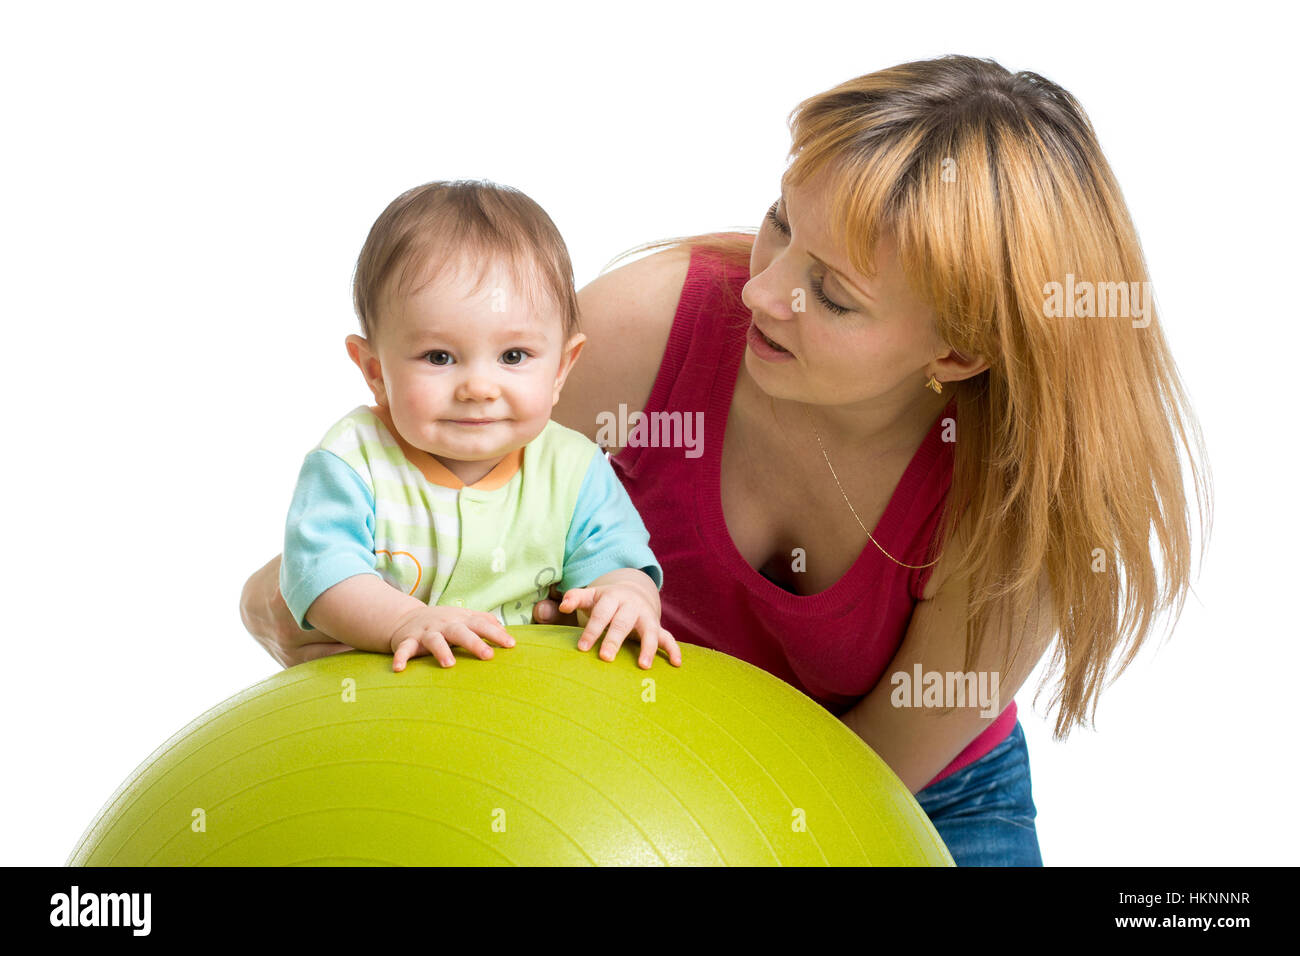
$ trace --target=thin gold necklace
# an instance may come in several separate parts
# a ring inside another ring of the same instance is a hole
[[[931,562],[921,565],[911,565],[897,560],[876,541],[858,515],[842,486],[825,450],[819,434],[813,424],[813,430],[824,458],[839,489],[854,518],[872,543],[889,559],[900,566],[911,569],[923,569],[938,563],[938,558]],[[811,425],[811,416],[808,417]]]

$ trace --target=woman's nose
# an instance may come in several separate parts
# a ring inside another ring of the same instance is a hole
[[[778,319],[787,320],[793,318],[793,305],[796,300],[796,292],[779,263],[773,263],[760,273],[750,278],[742,288],[742,300],[746,307],[753,311]]]

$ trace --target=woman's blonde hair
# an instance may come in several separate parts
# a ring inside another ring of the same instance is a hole
[[[1070,93],[1033,72],[1012,73],[990,59],[948,56],[896,66],[848,81],[798,104],[789,118],[793,139],[785,182],[795,186],[826,173],[833,233],[857,272],[872,275],[871,255],[883,230],[892,231],[902,267],[914,289],[933,306],[941,339],[958,352],[983,356],[990,368],[952,386],[959,410],[952,485],[939,541],[950,542],[960,520],[965,532],[953,574],[970,577],[966,669],[991,629],[1005,636],[1031,613],[1045,569],[1058,638],[1048,676],[1062,674],[1050,706],[1059,705],[1053,737],[1094,719],[1099,693],[1130,664],[1163,612],[1177,620],[1190,587],[1192,528],[1182,462],[1187,461],[1197,502],[1203,558],[1213,511],[1204,443],[1153,306],[1148,272],[1133,223],[1090,121]],[[753,234],[728,233],[665,240],[625,252],[682,244],[711,251],[735,262],[748,262]],[[1005,641],[1007,670],[1020,649]]]

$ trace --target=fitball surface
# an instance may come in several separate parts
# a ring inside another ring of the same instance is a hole
[[[214,865],[953,865],[950,856],[924,813],[888,766],[832,715],[779,679],[734,658],[684,643],[680,670],[660,656],[648,672],[635,665],[639,642],[630,637],[612,663],[576,649],[576,627],[512,626],[516,645],[483,662],[456,648],[456,666],[444,669],[427,655],[411,660],[402,674],[391,671],[391,656],[350,651],[287,669],[206,712],[163,744],[118,788],[67,861],[73,866]]]

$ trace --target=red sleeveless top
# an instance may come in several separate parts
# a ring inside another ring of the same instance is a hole
[[[720,459],[726,421],[745,347],[750,314],[740,300],[740,290],[749,277],[748,266],[727,265],[714,254],[696,250],[693,254],[665,352],[644,413],[675,412],[703,426],[687,447],[652,447],[667,429],[639,424],[611,463],[649,530],[651,546],[663,570],[662,623],[679,640],[705,646],[745,660],[787,682],[838,716],[845,712],[876,686],[903,640],[916,602],[920,600],[930,569],[904,569],[868,543],[848,572],[827,590],[804,597],[785,590],[752,568],[736,549],[724,521],[720,490]],[[872,535],[901,562],[921,565],[934,558],[926,553],[937,530],[952,473],[952,446],[941,439],[943,418],[956,415],[951,403],[929,431],[906,469]],[[1017,720],[1015,700],[930,783],[934,783],[980,758],[1008,736]]]

